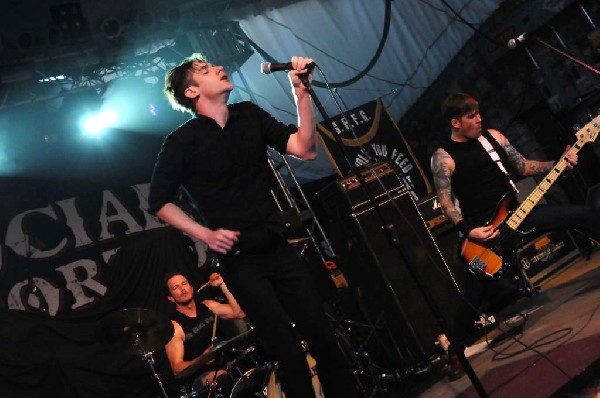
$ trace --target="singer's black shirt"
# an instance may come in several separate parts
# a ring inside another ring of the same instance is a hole
[[[267,239],[268,230],[284,233],[270,190],[273,185],[273,174],[267,162],[267,146],[281,153],[285,153],[289,136],[297,130],[296,126],[280,123],[261,108],[250,102],[228,105],[230,115],[223,129],[211,118],[200,115],[188,121],[166,137],[154,168],[149,199],[149,211],[154,214],[166,204],[177,201],[179,187],[183,186],[197,203],[211,229],[221,228],[241,231],[240,247],[260,248],[262,239]]]

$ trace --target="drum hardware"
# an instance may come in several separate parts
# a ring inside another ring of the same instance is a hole
[[[398,371],[393,369],[386,369],[378,365],[373,359],[367,348],[369,342],[377,329],[385,329],[384,326],[379,324],[381,319],[378,317],[374,324],[368,324],[348,319],[336,319],[329,314],[334,331],[338,346],[350,367],[357,386],[365,398],[376,397],[395,397],[395,389],[402,378]],[[358,328],[366,329],[368,332],[366,336],[362,336],[358,331],[354,331]]]
[[[270,361],[261,366],[249,370],[242,375],[236,382],[232,390],[230,398],[255,398],[259,397],[266,398],[283,398],[280,384],[277,377],[277,371],[279,366],[278,362]]]
[[[289,243],[292,245],[296,245],[300,243],[304,243],[303,244],[309,241],[310,239],[310,237],[298,237],[300,238],[296,238],[288,239],[288,243]]]
[[[142,359],[148,364],[164,397],[168,398],[161,379],[154,366],[153,351],[162,347],[173,337],[174,329],[172,322],[164,315],[158,312],[141,308],[134,308],[120,310],[112,313],[100,320],[96,329],[96,333],[99,340],[105,347],[111,350],[118,351],[133,355],[141,355]]]
[[[207,383],[206,387],[205,394],[207,398],[224,398],[224,397],[216,380],[217,380],[217,375],[218,375],[217,371],[215,371],[211,381]]]
[[[184,369],[175,376],[178,379],[183,379],[194,375],[201,369],[205,367],[208,363],[217,358],[217,356],[229,349],[232,349],[234,345],[240,342],[244,339],[249,336],[253,329],[251,329],[246,332],[240,334],[226,341],[217,343],[208,351],[193,359],[188,367]]]
[[[258,367],[264,362],[254,357],[254,355],[257,349],[255,345],[252,345],[247,348],[243,349],[238,349],[234,348],[230,351],[238,354],[234,359],[226,364],[226,371],[236,378],[242,377],[245,372],[250,369]]]

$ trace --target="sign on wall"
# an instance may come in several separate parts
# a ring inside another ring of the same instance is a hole
[[[321,124],[317,125],[319,137],[328,156],[340,176],[345,176],[353,174],[349,163],[359,169],[369,164],[386,161],[394,167],[396,173],[415,200],[423,197],[433,190],[421,167],[401,132],[379,99],[377,99],[346,112],[346,117],[338,115],[331,118],[332,125],[334,132],[329,130]],[[337,143],[334,134],[340,137],[348,159]]]
[[[73,314],[93,307],[103,298],[107,291],[103,276],[111,265],[111,260],[121,246],[143,233],[167,226],[147,213],[148,183],[87,192],[77,196],[53,198],[54,192],[45,192],[41,187],[37,201],[30,196],[32,188],[23,183],[21,205],[18,200],[11,206],[3,207],[0,236],[0,305],[5,308],[20,310],[41,310],[53,316]]]

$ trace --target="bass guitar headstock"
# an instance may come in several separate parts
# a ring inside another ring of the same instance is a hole
[[[584,144],[588,142],[593,142],[597,137],[600,131],[600,115],[598,115],[583,127],[576,132],[576,136],[579,144]]]

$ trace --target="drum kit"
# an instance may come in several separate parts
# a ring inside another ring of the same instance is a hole
[[[253,336],[253,328],[230,339],[214,344],[210,351],[205,352],[193,360],[192,364],[175,376],[183,385],[177,398],[283,398],[277,375],[277,362],[265,361],[260,349]],[[97,335],[99,340],[107,349],[134,355],[140,355],[149,366],[164,398],[169,398],[161,378],[155,369],[153,353],[167,344],[173,336],[174,330],[172,323],[165,315],[149,309],[134,308],[120,310],[109,314],[98,322]],[[216,380],[210,383],[196,387],[193,382],[217,358],[231,358],[223,368],[234,381],[232,391],[224,391]]]

